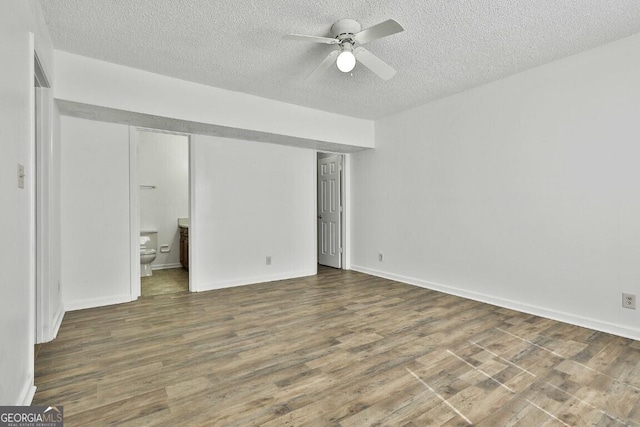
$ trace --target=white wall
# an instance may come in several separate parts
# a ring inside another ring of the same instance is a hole
[[[138,131],[138,180],[141,185],[156,185],[155,189],[140,189],[139,197],[140,209],[140,230],[154,230],[158,232],[158,245],[156,258],[152,263],[153,269],[176,267],[180,267],[180,249],[179,245],[180,235],[176,220],[180,217],[189,218],[189,140],[188,136],[146,131]],[[170,252],[160,253],[160,245],[169,244]]]
[[[373,147],[374,125],[372,121],[345,116],[194,83],[56,50],[56,72],[60,77],[56,85],[54,96],[58,99],[126,111],[201,123],[218,125],[359,147]]]
[[[621,292],[640,294],[640,85],[640,35],[632,37],[453,96],[379,121],[376,125],[376,150],[353,154],[353,263],[355,269],[639,339],[640,335],[640,311],[621,309]],[[377,262],[378,252],[384,252],[384,262]]]
[[[61,168],[59,144],[60,138],[60,131],[59,126],[60,116],[52,98],[51,89],[45,88],[38,88],[38,101],[41,106],[38,114],[37,159],[37,203],[36,234],[37,238],[36,269],[36,292],[37,296],[36,313],[36,342],[40,343],[50,341],[55,338],[62,321],[64,313],[62,302],[60,256],[61,251],[60,220],[60,184]]]
[[[43,19],[36,2],[19,0],[5,0],[0,3],[0,145],[0,199],[3,207],[0,211],[0,233],[3,243],[0,248],[0,405],[21,405],[30,403],[35,389],[33,381],[34,303],[33,249],[30,244],[34,207],[33,180],[34,172],[31,162],[33,158],[33,50],[29,33],[34,32],[34,42],[49,77],[53,79],[52,68],[52,50]],[[26,166],[26,184],[24,190],[17,187],[17,163]]]
[[[315,151],[269,144],[201,136],[193,136],[191,159],[195,202],[190,233],[191,282],[196,291],[316,274],[315,225],[316,221],[314,175]],[[62,117],[62,269],[64,306],[69,310],[129,301],[131,297],[130,289],[129,166],[129,132],[127,126],[67,117]],[[266,266],[265,259],[270,254],[273,265]]]
[[[129,126],[65,117],[61,118],[62,175],[61,180],[62,280],[63,298],[65,310],[71,310],[131,301],[130,282],[129,176]]]
[[[195,211],[191,218],[192,229],[190,233],[191,255],[191,279],[197,291],[315,274],[317,270],[315,242],[315,226],[316,222],[314,176],[315,152],[311,150],[196,135],[192,144],[192,152],[195,193]],[[272,256],[272,265],[266,265],[266,256]]]

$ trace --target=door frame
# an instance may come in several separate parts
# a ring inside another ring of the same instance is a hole
[[[129,221],[130,237],[130,291],[131,301],[138,299],[141,295],[140,260],[140,246],[139,242],[140,230],[139,199],[138,151],[139,141],[138,136],[139,132],[150,132],[186,136],[188,140],[189,157],[188,161],[189,175],[189,210],[190,224],[189,229],[190,245],[189,291],[194,293],[194,278],[192,273],[194,264],[191,252],[192,235],[195,235],[196,224],[193,220],[193,214],[195,210],[195,196],[193,151],[194,147],[193,135],[185,133],[130,125],[129,130],[129,211],[130,217]]]
[[[314,165],[313,169],[314,177],[314,231],[316,262],[318,261],[318,222],[317,218],[318,208],[318,162],[319,154],[324,154],[337,155],[342,157],[341,185],[340,186],[342,211],[340,219],[341,223],[341,245],[342,249],[341,256],[341,269],[346,270],[351,270],[351,260],[349,247],[351,243],[350,234],[351,236],[351,215],[350,210],[351,190],[351,158],[349,154],[324,150],[315,150],[314,155]]]
[[[52,138],[53,133],[52,118],[52,106],[51,85],[36,46],[34,36],[30,32],[30,39],[32,55],[32,71],[33,81],[31,97],[33,104],[31,110],[32,119],[31,130],[33,134],[28,168],[31,172],[29,187],[32,207],[31,229],[31,240],[30,244],[32,249],[31,266],[31,280],[34,291],[34,343],[40,343],[51,341],[57,332],[53,324],[53,314],[51,310],[52,279],[51,274],[52,252],[51,234],[53,230],[51,221],[52,209],[52,169],[53,165]]]

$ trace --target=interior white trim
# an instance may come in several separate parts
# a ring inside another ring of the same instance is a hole
[[[217,281],[208,283],[195,291],[199,292],[208,291],[212,290],[232,287],[249,285],[275,281],[292,279],[317,275],[317,268],[314,269],[286,272],[279,274],[249,277],[225,281]]]
[[[198,278],[196,274],[197,270],[197,255],[196,251],[191,249],[196,247],[197,241],[197,233],[194,231],[198,229],[196,202],[196,182],[195,178],[196,162],[196,135],[189,135],[188,149],[189,151],[189,244],[188,249],[189,257],[189,292],[195,292],[200,291],[198,283]]]
[[[316,150],[314,154],[313,171],[313,184],[314,188],[313,209],[314,220],[313,222],[314,226],[315,256],[316,264],[319,260],[319,253],[318,230],[318,222],[317,218],[318,212],[318,155],[321,151]]]
[[[345,153],[343,156],[343,176],[344,180],[342,189],[343,205],[343,252],[343,270],[351,270],[351,209],[351,155]]]
[[[37,387],[33,385],[33,378],[30,378],[25,385],[15,406],[30,406],[33,400]]]
[[[168,269],[179,268],[183,266],[179,263],[171,263],[169,264],[163,264],[153,265],[151,266],[152,270],[161,270]]]
[[[28,162],[26,166],[25,191],[27,190],[29,223],[29,258],[28,262],[29,272],[28,294],[29,298],[28,307],[28,335],[29,333],[27,360],[27,380],[26,385],[21,394],[21,401],[32,398],[35,393],[34,376],[34,353],[33,349],[37,338],[36,330],[37,326],[36,318],[37,314],[37,292],[36,288],[37,284],[36,276],[37,272],[36,255],[37,257],[36,230],[37,226],[35,184],[36,159],[35,104],[35,88],[34,84],[35,64],[35,37],[33,32],[29,32],[28,52],[29,58],[29,84],[28,88],[29,98],[29,137]]]
[[[52,205],[53,189],[53,147],[52,143],[53,133],[52,113],[53,109],[53,100],[49,83],[38,48],[34,46],[33,56],[35,81],[34,96],[34,142],[34,169],[31,175],[34,182],[35,217],[36,251],[36,270],[35,274],[36,282],[36,313],[35,317],[36,343],[52,341],[52,329],[53,315],[51,311],[53,296],[53,288],[58,286],[57,280],[52,277],[52,257],[53,249],[52,233],[54,226],[52,221],[53,209]]]
[[[54,319],[53,326],[51,333],[51,340],[53,340],[58,337],[57,336],[63,320],[64,316],[66,312],[61,304],[61,306],[59,311],[56,315]]]
[[[134,301],[129,293],[125,295],[121,295],[98,298],[94,298],[74,301],[66,304],[66,311],[72,311],[105,306],[124,303]]]
[[[319,153],[332,154],[342,156],[342,168],[341,197],[341,203],[343,210],[341,217],[342,223],[341,240],[341,245],[343,249],[341,263],[341,269],[346,270],[351,269],[350,244],[351,246],[351,219],[350,215],[351,179],[351,159],[350,154],[345,153],[321,150],[316,150],[315,154],[316,158],[313,169],[314,185],[316,196],[314,199],[314,215],[318,212],[317,198],[318,186],[318,174],[317,169]],[[318,242],[318,228],[317,221],[314,221],[314,229],[316,253],[317,260]]]
[[[130,219],[129,223],[130,243],[130,285],[131,301],[135,300],[141,295],[140,266],[140,245],[139,241],[140,229],[139,211],[138,172],[138,129],[130,125],[129,130],[129,205]]]
[[[194,174],[193,171],[195,162],[194,160],[192,139],[193,135],[177,132],[151,128],[129,126],[129,162],[130,184],[129,188],[130,196],[130,223],[131,249],[131,267],[130,271],[131,293],[132,301],[141,296],[140,261],[139,245],[140,225],[139,187],[138,168],[138,148],[139,144],[138,133],[144,131],[148,132],[161,133],[185,136],[189,138],[189,209],[190,224],[189,229],[189,261],[190,265],[189,272],[189,290],[194,292],[192,284],[194,280],[192,276],[193,268],[191,268],[193,261],[191,248],[193,244],[194,229],[198,227],[194,225],[193,214],[195,210],[194,198],[195,190]],[[157,270],[182,267],[180,263],[175,264],[164,264],[152,266],[152,270]]]
[[[506,299],[494,296],[463,290],[455,287],[396,274],[368,268],[356,265],[352,265],[352,269],[363,273],[420,287],[481,302],[534,315],[591,329],[624,337],[636,340],[640,340],[640,329],[584,317],[568,313]]]

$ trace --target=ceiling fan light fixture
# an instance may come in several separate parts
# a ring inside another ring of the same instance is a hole
[[[315,78],[327,71],[334,62],[339,70],[344,73],[348,73],[353,70],[357,62],[359,62],[383,80],[388,80],[396,74],[395,70],[361,45],[379,39],[404,31],[404,29],[397,21],[390,19],[363,30],[360,23],[352,19],[341,19],[333,24],[331,28],[332,38],[328,37],[293,34],[287,34],[282,38],[294,40],[332,45],[339,45],[339,49],[332,49],[320,64],[304,80]]]
[[[352,51],[352,46],[349,44],[343,46],[343,48],[341,52],[338,56],[336,60],[336,64],[338,69],[342,72],[347,73],[353,70],[356,64],[356,60],[354,55]]]

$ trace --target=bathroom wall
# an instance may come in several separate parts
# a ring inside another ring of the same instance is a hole
[[[189,165],[188,136],[147,131],[138,131],[138,177],[140,185],[155,185],[155,189],[140,188],[140,230],[154,230],[158,232],[158,245],[156,258],[152,263],[152,269],[180,267],[179,256],[179,231],[177,225],[177,217],[189,217]],[[161,245],[169,245],[169,252],[161,253]]]

